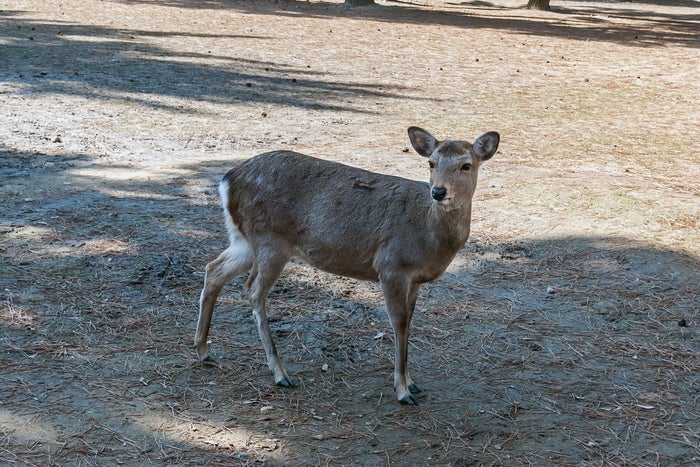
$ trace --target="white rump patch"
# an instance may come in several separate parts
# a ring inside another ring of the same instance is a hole
[[[228,257],[227,262],[246,263],[252,263],[254,257],[252,248],[248,242],[243,236],[238,228],[235,224],[228,210],[228,198],[229,184],[228,180],[222,180],[219,186],[219,192],[222,204],[226,227],[228,231],[230,244],[226,251]]]

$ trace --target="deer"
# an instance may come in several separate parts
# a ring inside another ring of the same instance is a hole
[[[471,143],[460,140],[438,140],[426,130],[413,126],[407,129],[410,142],[419,155],[428,159],[429,183],[369,171],[291,151],[272,151],[250,158],[230,170],[222,179],[219,189],[230,245],[215,259],[206,265],[204,283],[200,297],[198,322],[194,342],[199,361],[211,363],[207,338],[216,301],[224,285],[237,276],[249,273],[245,286],[269,367],[276,384],[283,387],[293,386],[275,347],[268,322],[266,301],[268,294],[289,261],[296,258],[309,265],[332,274],[378,283],[394,335],[394,389],[399,402],[408,405],[418,405],[413,395],[422,392],[411,378],[407,367],[409,330],[421,286],[440,277],[466,242],[470,232],[472,201],[481,164],[491,158],[498,149],[500,137],[497,132],[486,132]]]

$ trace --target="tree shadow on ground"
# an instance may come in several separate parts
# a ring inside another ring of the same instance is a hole
[[[1,446],[23,461],[126,463],[311,462],[331,459],[339,463],[424,462],[427,457],[440,464],[494,463],[508,455],[513,462],[616,462],[677,464],[693,458],[698,387],[698,289],[700,264],[697,257],[626,238],[582,237],[469,242],[445,277],[423,287],[413,327],[410,354],[412,375],[423,387],[419,408],[400,407],[391,392],[392,336],[377,290],[293,265],[276,286],[270,300],[277,345],[299,385],[291,390],[273,387],[247,301],[240,294],[243,278],[224,291],[212,333],[221,362],[208,368],[197,364],[191,346],[204,264],[227,245],[215,188],[217,180],[232,164],[215,161],[178,167],[178,172],[151,173],[149,179],[108,178],[122,168],[103,163],[99,178],[76,170],[100,162],[79,154],[63,157],[3,151],[0,155],[2,209],[0,219],[3,274],[0,279],[2,373],[0,422],[7,433]],[[29,433],[7,425],[9,419],[20,421]],[[422,439],[419,445],[405,446],[405,439]]]
[[[429,24],[472,29],[491,29],[504,32],[524,33],[539,38],[554,37],[585,41],[613,42],[636,47],[665,46],[700,47],[697,31],[700,26],[700,16],[668,13],[655,13],[653,17],[649,17],[649,12],[632,8],[627,4],[621,9],[609,7],[578,11],[559,9],[570,14],[552,18],[534,17],[524,9],[520,16],[498,14],[508,9],[496,7],[490,9],[478,4],[481,13],[453,11],[449,5],[443,10],[428,9],[401,2],[397,5],[385,4],[359,8],[348,8],[341,4],[320,2],[305,2],[294,0],[280,0],[273,2],[223,0],[203,2],[192,0],[170,0],[167,5],[178,8],[202,8],[219,9],[226,8],[261,15],[265,14],[296,17],[302,15],[318,18],[359,18],[381,22],[392,22],[410,24]],[[607,20],[604,15],[638,21],[642,24],[623,24]],[[121,0],[125,3],[152,3],[152,0]]]
[[[698,441],[697,433],[691,428],[697,416],[700,362],[700,259],[688,253],[664,249],[629,237],[569,237],[565,238],[513,239],[502,242],[470,242],[456,260],[457,267],[426,290],[423,315],[417,315],[417,328],[436,326],[440,344],[424,355],[422,371],[444,376],[438,387],[460,387],[457,406],[474,417],[469,424],[476,431],[470,442],[475,447],[507,449],[514,459],[526,460],[525,451],[558,462],[604,459],[636,459],[635,463],[658,462],[671,464],[699,455],[689,438]],[[450,402],[455,393],[445,394],[428,380],[431,407]],[[592,450],[575,440],[608,440]],[[621,435],[635,432],[622,443]]]
[[[119,173],[128,168],[80,154],[61,156],[27,153],[0,148],[0,173],[4,182],[0,190],[0,356],[3,362],[0,397],[9,408],[0,412],[0,429],[4,434],[0,462],[80,462],[93,457],[105,463],[188,463],[220,465],[274,461],[284,445],[284,457],[306,459],[306,455],[297,453],[294,443],[268,433],[269,417],[232,417],[228,404],[242,399],[257,414],[266,396],[290,398],[284,390],[271,385],[247,299],[239,297],[244,277],[228,287],[215,316],[216,350],[223,360],[214,367],[200,365],[191,347],[196,323],[196,306],[204,265],[227,244],[215,184],[231,164],[218,161],[178,167],[178,177],[170,170],[141,179],[123,179]],[[270,295],[276,304],[273,322],[277,339],[316,341],[312,329],[302,330],[304,326],[326,326],[327,313],[309,321],[299,311],[318,301],[357,322],[375,320],[375,307],[337,299],[335,289],[307,275],[303,283],[282,278]],[[238,388],[232,401],[229,392],[210,391],[214,386]],[[94,176],[85,174],[85,168],[99,167]],[[259,374],[260,380],[251,384],[250,374]],[[348,352],[342,348],[320,352]]]
[[[177,31],[162,32],[90,26],[66,22],[41,22],[22,18],[22,12],[4,11],[0,13],[0,29],[3,41],[0,56],[3,66],[0,70],[0,81],[21,85],[19,92],[27,96],[38,94],[61,94],[133,102],[147,106],[181,112],[203,111],[196,105],[201,102],[230,104],[245,103],[270,103],[321,110],[365,112],[356,105],[357,100],[371,98],[399,98],[410,89],[393,86],[389,88],[379,84],[341,81],[328,74],[278,63],[243,59],[233,56],[218,56],[204,49],[196,53],[183,53],[147,42],[150,37],[223,37]],[[273,48],[283,48],[283,40],[273,35],[264,37],[252,36],[228,36],[253,40],[256,47],[265,46]],[[164,103],[158,100],[158,96],[181,98],[178,102]],[[98,63],[100,72],[95,71]]]
[[[171,179],[164,173],[145,180],[123,180],[117,176],[125,168],[79,154],[63,156],[21,153],[5,148],[0,149],[0,270],[0,357],[3,369],[0,375],[0,396],[5,408],[0,410],[0,431],[4,433],[0,462],[38,464],[85,462],[89,457],[105,464],[184,463],[227,465],[238,462],[254,465],[261,453],[279,448],[260,426],[242,419],[221,431],[221,420],[208,397],[207,386],[218,376],[231,382],[230,375],[196,365],[191,345],[197,288],[201,287],[200,262],[208,212],[192,216],[193,210],[204,210],[195,199],[188,203],[188,188],[211,174],[203,168],[186,179]],[[242,355],[238,363],[256,371],[259,361],[250,350],[251,359]],[[97,165],[102,169],[97,177],[86,176],[79,171]],[[219,222],[220,209],[212,209],[211,215]],[[193,418],[185,413],[193,409],[201,414]],[[161,380],[165,367],[170,381]],[[200,185],[208,190],[208,179]],[[167,355],[158,349],[171,348]]]

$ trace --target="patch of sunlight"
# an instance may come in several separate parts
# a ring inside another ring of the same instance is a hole
[[[144,169],[121,167],[112,167],[99,165],[88,167],[83,167],[76,169],[70,171],[70,174],[83,178],[87,178],[97,180],[122,181],[134,182],[135,181],[146,181],[159,182],[164,180],[154,176],[152,171]]]
[[[67,41],[83,42],[106,43],[113,43],[120,44],[124,42],[113,38],[96,35],[90,35],[68,34],[62,34],[60,39]]]
[[[109,196],[120,199],[126,198],[135,199],[143,199],[165,201],[169,201],[182,199],[176,196],[164,194],[160,194],[147,191],[139,191],[115,189],[105,188],[101,188],[100,191]]]
[[[102,166],[93,166],[74,170],[69,173],[77,178],[84,179],[100,185],[98,189],[106,195],[117,198],[127,198],[157,200],[163,201],[180,199],[179,197],[167,194],[157,193],[155,190],[180,178],[180,174],[176,175],[168,173],[156,173],[152,170],[146,169],[125,168],[121,167],[113,168]]]
[[[72,241],[63,244],[46,246],[42,250],[43,253],[49,254],[55,256],[68,256],[97,257],[109,255],[123,255],[135,253],[135,248],[129,243],[125,241],[113,238],[98,238],[78,242]]]
[[[14,304],[11,298],[4,302],[0,307],[0,322],[7,325],[11,325],[17,327],[28,327],[32,325],[36,319],[36,314],[32,311],[24,309],[21,307]]]
[[[176,229],[172,231],[178,235],[184,237],[194,238],[207,239],[212,238],[214,235],[209,231],[200,230],[192,229]]]
[[[4,234],[6,239],[11,240],[24,240],[35,241],[46,240],[47,238],[56,236],[54,230],[47,226],[31,225],[25,225],[23,226],[14,228],[14,229]]]
[[[0,408],[0,431],[4,432],[17,439],[29,443],[33,442],[50,443],[52,444],[59,443],[59,431],[47,420],[38,416],[30,416],[14,413],[7,409]]]
[[[126,242],[112,238],[104,238],[100,239],[86,240],[83,247],[86,251],[93,252],[100,254],[110,253],[111,254],[129,254],[134,252],[133,246]]]
[[[147,414],[129,417],[131,421],[145,432],[150,432],[177,442],[199,445],[208,449],[226,449],[234,451],[265,451],[265,458],[278,458],[281,454],[281,444],[279,440],[269,438],[263,433],[259,433],[245,428],[225,426],[221,424],[210,422],[197,423],[192,421],[188,422],[173,417],[169,415],[151,412]]]
[[[241,428],[227,428],[222,430],[220,426],[214,427],[203,424],[187,423],[167,415],[152,412],[132,419],[135,424],[145,431],[159,434],[177,442],[189,442],[198,441],[205,445],[236,449],[244,449],[254,434],[249,430]]]
[[[21,247],[21,254],[25,259],[34,258],[38,255],[47,255],[53,257],[69,256],[74,257],[89,257],[116,256],[134,254],[136,250],[132,243],[121,239],[108,237],[81,240],[69,239],[63,240],[57,235],[56,230],[49,227],[33,225],[24,225],[4,234],[5,238],[10,242],[14,242],[16,247]]]

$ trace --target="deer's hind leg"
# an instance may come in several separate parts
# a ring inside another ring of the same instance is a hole
[[[250,270],[253,264],[253,252],[247,241],[240,234],[232,237],[232,241],[229,247],[225,250],[214,260],[206,265],[204,285],[200,297],[200,308],[197,328],[194,341],[195,347],[200,361],[213,361],[208,352],[207,338],[215,303],[223,287],[234,277]]]
[[[287,255],[280,251],[276,251],[270,248],[256,251],[256,259],[249,280],[249,296],[260,337],[265,351],[268,367],[272,371],[276,385],[290,388],[293,384],[282,364],[273,341],[267,317],[267,307],[266,303],[269,292],[281,273],[289,259]]]

